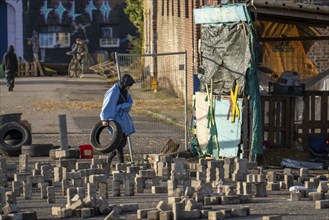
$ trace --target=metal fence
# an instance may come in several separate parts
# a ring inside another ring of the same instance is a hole
[[[118,73],[118,77],[126,73],[131,74],[136,82],[130,90],[130,93],[135,101],[131,111],[131,115],[133,119],[136,131],[130,138],[134,153],[135,154],[159,153],[170,139],[171,139],[180,145],[178,151],[187,150],[188,129],[187,88],[186,52],[179,52],[175,53],[151,54],[125,54],[117,53],[115,54]]]

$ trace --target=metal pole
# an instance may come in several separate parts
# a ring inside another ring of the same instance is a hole
[[[117,70],[118,78],[118,82],[120,80],[121,76],[119,62],[118,56],[116,51],[115,53],[115,57]]]
[[[184,57],[185,67],[185,71],[184,75],[185,73],[184,79],[185,89],[184,94],[185,92],[184,97],[185,95],[184,100],[185,116],[185,149],[187,152],[188,148],[188,118],[187,113],[188,115],[187,108],[187,90],[188,92],[187,87],[187,52],[185,51]]]
[[[131,142],[130,137],[129,135],[127,138],[127,139],[129,151],[130,155],[131,163],[134,163],[133,155]]]

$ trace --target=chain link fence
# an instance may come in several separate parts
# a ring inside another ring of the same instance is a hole
[[[134,100],[134,104],[132,108],[131,115],[135,125],[136,133],[132,134],[130,138],[134,154],[159,154],[166,144],[172,140],[180,145],[178,151],[187,150],[188,128],[187,93],[186,77],[187,79],[186,62],[186,52],[178,52],[176,53],[154,54],[129,54],[115,53],[116,59],[118,77],[126,73],[132,75],[136,82],[130,90],[130,92]]]

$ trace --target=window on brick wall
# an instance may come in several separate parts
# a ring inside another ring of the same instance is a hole
[[[61,47],[62,48],[66,48],[70,47],[70,33],[59,32],[57,33],[41,33],[39,34],[39,38],[40,48],[57,48]]]
[[[189,18],[189,0],[185,0],[185,18]]]
[[[177,0],[177,9],[178,13],[177,11],[178,15],[177,13],[178,17],[180,17],[180,0]]]
[[[169,4],[169,0],[167,0],[167,16],[169,16],[170,7]]]
[[[161,10],[162,8],[161,13],[163,17],[164,15],[164,0],[162,0],[162,6]]]
[[[176,0],[172,0],[172,16],[174,16],[174,1]]]

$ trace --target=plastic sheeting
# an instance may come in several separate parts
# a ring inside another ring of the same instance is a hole
[[[283,158],[281,162],[281,166],[283,167],[292,168],[300,169],[301,168],[318,169],[323,169],[323,164],[321,163],[317,163],[304,161],[300,161],[284,158]]]

